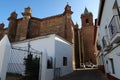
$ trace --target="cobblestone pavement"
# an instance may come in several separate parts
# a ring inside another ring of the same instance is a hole
[[[55,80],[108,80],[104,74],[98,70],[96,69],[92,70],[76,70],[70,74],[67,75],[58,79]]]

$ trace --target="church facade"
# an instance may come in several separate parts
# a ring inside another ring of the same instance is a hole
[[[7,19],[9,20],[8,35],[11,42],[18,41],[22,40],[36,37],[50,34],[54,34],[52,33],[59,35],[69,41],[72,42],[72,36],[73,38],[72,34],[73,36],[72,28],[74,25],[71,19],[71,15],[73,12],[71,11],[71,7],[68,5],[66,5],[65,10],[62,14],[57,15],[41,19],[40,18],[32,17],[32,11],[30,7],[25,8],[25,11],[22,13],[23,17],[24,18],[21,18],[17,19],[17,15],[16,12],[11,13],[10,17]]]
[[[96,40],[96,36],[97,30],[93,23],[93,17],[92,13],[88,12],[88,11],[85,7],[85,10],[83,14],[81,16],[82,23],[82,27],[81,30],[77,24],[75,26],[72,20],[71,16],[73,12],[71,10],[71,6],[68,5],[68,3],[65,7],[64,12],[60,14],[57,15],[44,18],[37,18],[32,16],[32,11],[30,7],[25,8],[24,12],[22,13],[23,17],[21,18],[17,18],[17,14],[16,12],[12,12],[9,18],[8,17],[9,23],[8,28],[4,29],[4,23],[0,24],[0,39],[5,35],[3,34],[8,34],[9,40],[12,42],[17,42],[23,40],[29,39],[41,36],[43,36],[51,34],[56,34],[62,37],[73,44],[73,66],[76,68],[80,68],[80,63],[84,63],[88,61],[90,61],[94,63],[96,63],[96,59],[95,54],[94,54],[96,50],[95,46]]]

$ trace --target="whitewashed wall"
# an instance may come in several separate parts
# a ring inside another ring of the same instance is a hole
[[[120,53],[120,44],[118,47],[112,46],[115,48],[110,52],[105,52],[103,48],[101,49],[103,50],[100,52],[104,52],[102,54],[106,55],[104,56],[104,60],[105,72],[108,73],[113,76],[119,79],[120,79],[120,66],[119,68],[120,64],[119,61],[120,63],[120,56],[116,55],[116,54]],[[109,33],[108,29],[107,32],[106,33],[105,26],[107,26],[107,30],[108,28],[108,26],[114,14],[113,7],[115,0],[105,0],[105,2],[102,15],[101,20],[101,22],[99,28],[99,35],[100,33],[99,37],[100,43],[102,47],[103,47],[103,46],[102,40],[103,36],[105,36],[107,33],[110,40],[110,37]],[[114,63],[115,74],[112,73],[112,69],[110,60],[108,59],[112,58]],[[117,0],[119,6],[120,8],[120,0]]]
[[[119,79],[120,79],[120,46],[117,47],[111,51],[108,55],[105,56],[105,61],[108,61],[108,66],[105,62],[106,66],[105,64],[106,70],[106,72],[115,77]],[[110,63],[109,59],[112,58],[114,63],[114,66],[115,74],[112,73],[111,61]]]
[[[70,43],[65,42],[65,41],[60,39],[56,37],[55,40],[55,52],[56,64],[56,68],[60,68],[61,70],[61,76],[65,75],[72,72],[72,47]],[[63,66],[63,57],[67,57],[67,66]]]
[[[54,71],[53,69],[55,68],[51,69],[47,69],[47,59],[48,57],[52,57],[53,59],[53,63],[54,61],[55,63],[54,59],[56,58],[56,67],[60,67],[61,69],[61,73],[62,71],[61,76],[62,76],[71,72],[72,72],[72,47],[70,43],[58,36],[54,34],[50,35],[41,37],[28,40],[22,41],[15,43],[13,43],[13,46],[22,47],[24,47],[28,45],[28,42],[30,42],[31,47],[40,52],[42,52],[42,67],[41,65],[42,71],[40,71],[41,76],[40,74],[39,77],[41,77],[41,80],[53,80],[54,76]],[[67,66],[63,66],[62,63],[63,65],[63,56],[67,57],[68,64]],[[21,58],[23,58],[23,56],[27,55],[25,54],[21,55],[16,56],[16,58],[22,56]],[[21,62],[23,61],[19,61],[19,63]],[[53,64],[54,67],[54,63]]]
[[[1,80],[5,80],[6,79],[6,75],[8,63],[9,61],[10,55],[9,51],[10,53],[10,47],[11,49],[10,43],[6,34],[0,42],[0,76]]]
[[[117,0],[118,4],[119,8],[120,6],[120,0]]]
[[[46,79],[44,80],[53,80],[54,76],[54,70],[52,69],[47,69],[46,72]]]
[[[108,33],[108,38],[110,39],[109,31],[107,30],[107,31],[106,33],[105,26],[107,26],[107,29],[108,29],[108,26],[113,16],[113,9],[112,11],[113,5],[115,0],[105,0],[105,2],[102,14],[101,18],[101,22],[99,27],[98,25],[99,29],[98,27],[99,31],[98,29],[99,33],[98,31],[99,37],[99,42],[102,48],[101,53],[104,54],[103,44],[102,40],[103,36],[107,35]],[[100,56],[99,55],[100,60],[98,61],[101,61],[102,57]]]
[[[102,17],[101,18],[101,22],[99,28],[100,37],[99,35],[100,40],[101,47],[102,45],[103,47],[102,43],[102,39],[104,35],[105,36],[107,33],[108,35],[109,39],[110,37],[109,32],[107,29],[107,32],[105,30],[105,26],[107,26],[107,28],[108,30],[108,27],[109,24],[113,16],[113,9],[112,11],[113,5],[115,0],[105,0],[105,4],[103,10]]]
[[[46,75],[47,77],[46,73],[47,67],[47,57],[50,56],[54,57],[55,50],[54,49],[54,43],[55,45],[54,40],[52,36],[43,36],[45,37],[36,38],[28,40],[18,42],[13,44],[13,46],[22,47],[27,47],[28,46],[28,42],[30,42],[31,47],[34,48],[34,49],[40,51],[38,52],[42,52],[42,68],[41,66],[42,70],[41,72],[40,70],[40,74],[41,80],[46,80]],[[27,54],[23,54],[24,56]],[[18,58],[20,56],[19,54]],[[23,57],[22,54],[21,56]],[[51,77],[53,77],[52,75]]]
[[[98,60],[98,65],[101,65],[99,66],[104,65],[104,57],[102,53],[99,53]]]

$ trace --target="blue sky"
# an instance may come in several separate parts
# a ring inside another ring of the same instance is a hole
[[[5,23],[5,27],[9,26],[8,25],[8,20],[6,19],[10,16],[11,12],[16,11],[18,15],[18,18],[22,17],[21,13],[24,12],[24,8],[28,7],[29,6],[31,7],[32,11],[32,16],[40,18],[43,18],[59,14],[63,13],[65,7],[67,3],[68,2],[71,7],[71,9],[73,12],[72,19],[75,24],[76,24],[76,21],[79,25],[80,27],[81,25],[81,21],[80,16],[84,11],[85,7],[87,7],[88,11],[92,12],[93,13],[93,17],[94,19],[97,18],[98,14],[99,2],[99,0],[2,0],[0,3],[0,23],[4,22]]]

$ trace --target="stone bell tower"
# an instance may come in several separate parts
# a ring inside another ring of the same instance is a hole
[[[95,56],[94,52],[95,53],[94,38],[95,32],[95,28],[93,24],[93,17],[92,13],[87,10],[87,8],[85,8],[84,12],[81,16],[82,26],[81,30],[81,34],[82,40],[81,40],[83,45],[82,46],[83,54],[82,52],[83,58],[82,57],[83,61],[82,59],[83,63],[90,62],[94,63],[95,65],[96,63]]]
[[[92,13],[87,10],[87,8],[85,8],[84,12],[81,16],[82,23],[82,27],[84,27],[93,26],[93,17]]]

